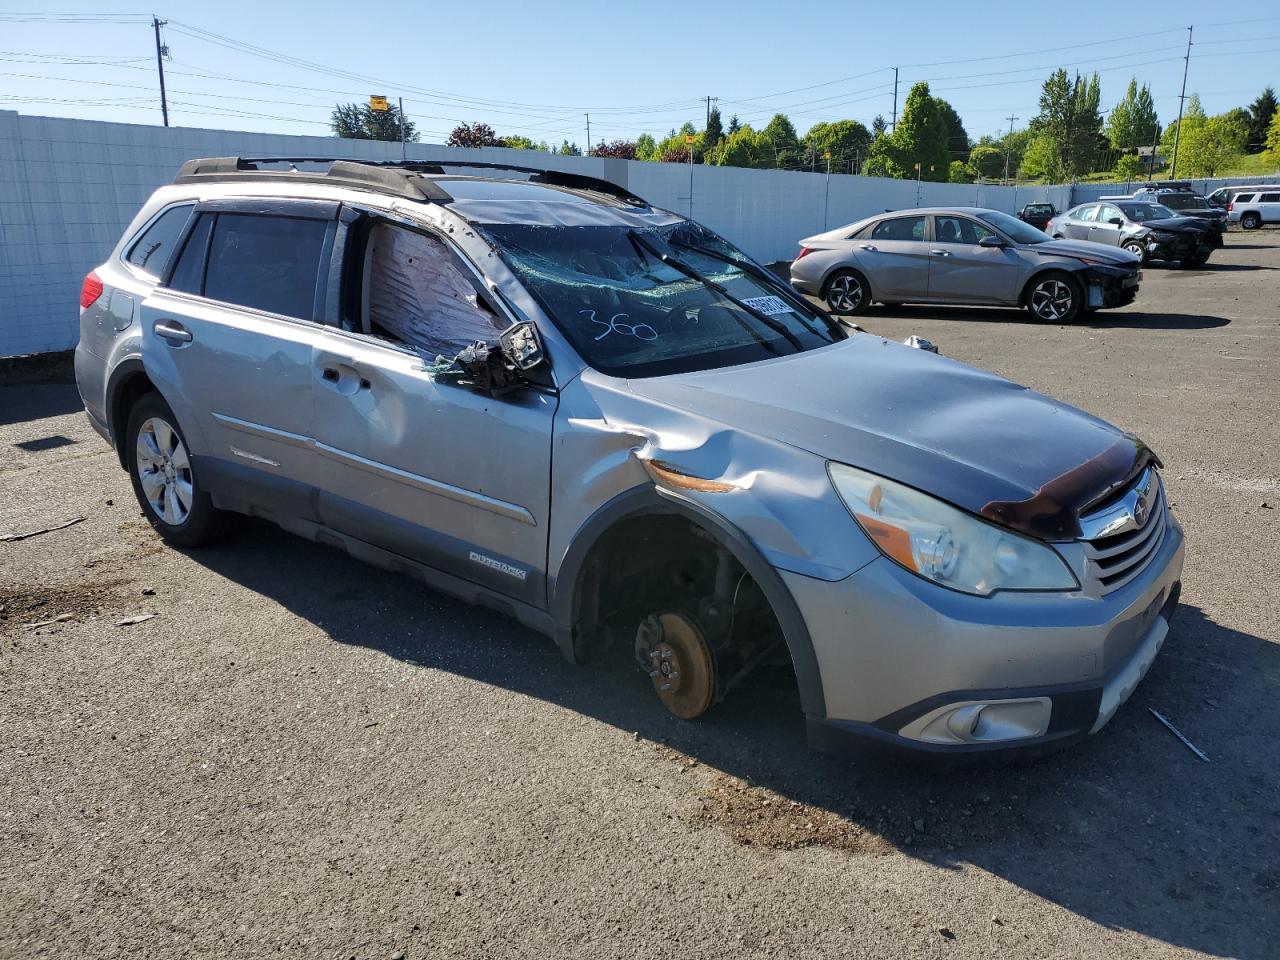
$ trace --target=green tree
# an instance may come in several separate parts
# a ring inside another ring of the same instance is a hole
[[[1139,89],[1135,78],[1131,78],[1126,94],[1113,108],[1107,119],[1106,134],[1114,150],[1125,152],[1135,152],[1138,147],[1150,145],[1159,131],[1158,120],[1149,87],[1145,84]]]
[[[508,148],[528,150],[533,150],[545,152],[551,152],[550,146],[544,141],[536,142],[529,138],[519,135],[507,135],[501,138]]]
[[[967,161],[972,145],[969,136],[959,116],[952,106],[946,100],[939,98],[934,99],[947,130],[947,144],[952,160]]]
[[[830,153],[831,172],[857,171],[856,167],[867,157],[871,136],[866,127],[856,120],[841,120],[832,122],[820,122],[811,127],[804,136],[803,145],[808,154],[810,168],[825,171],[827,167],[826,154]]]
[[[1040,99],[1040,111],[1029,125],[1037,141],[1043,140],[1033,164],[1043,171],[1039,175],[1055,180],[1064,180],[1091,172],[1099,157],[1102,140],[1102,120],[1100,112],[1100,84],[1096,73],[1086,79],[1077,74],[1073,80],[1069,79],[1064,69],[1058,69],[1044,82]]]
[[[761,134],[754,131],[750,125],[743,125],[725,138],[716,154],[715,162],[720,165],[752,168],[768,166],[772,168],[774,159],[772,146],[765,143]]]
[[[741,125],[739,121],[738,116],[735,114],[731,116],[727,129],[727,134],[732,134],[736,133],[741,129]]]
[[[560,155],[565,156],[582,156],[582,152],[576,143],[571,143],[567,140],[563,140],[562,144],[555,152]]]
[[[401,141],[401,115],[397,106],[392,103],[387,111],[375,111],[367,104],[347,103],[336,105],[331,115],[330,126],[335,136],[347,139]],[[414,123],[406,118],[404,122],[404,140],[417,143],[419,134]]]
[[[1273,114],[1268,130],[1265,142],[1267,155],[1270,162],[1280,164],[1280,109]]]
[[[998,179],[1003,176],[1005,163],[1005,155],[1003,151],[994,146],[981,144],[974,147],[970,153],[968,164],[971,169],[976,175],[986,179]]]
[[[879,136],[887,133],[888,124],[883,115],[877,114],[873,120],[871,130],[873,137]]]
[[[1211,177],[1223,169],[1228,167],[1243,154],[1248,138],[1248,123],[1233,111],[1222,115],[1206,118],[1200,117],[1193,123],[1186,123],[1179,147],[1179,170],[1190,176]]]
[[[1113,172],[1118,179],[1130,180],[1137,179],[1143,173],[1144,167],[1142,159],[1135,153],[1123,153],[1118,158]]]
[[[476,147],[505,146],[506,142],[502,138],[498,137],[491,126],[480,121],[474,124],[462,123],[452,130],[445,145],[456,147]]]
[[[1166,155],[1170,157],[1171,167],[1176,168],[1184,167],[1185,141],[1191,133],[1208,121],[1198,94],[1192,94],[1187,100],[1180,120],[1176,120],[1166,127],[1161,140],[1161,145]]]
[[[724,136],[720,113],[718,108],[712,108],[708,116],[707,125],[704,134],[704,142],[707,149],[715,149]]]
[[[919,179],[944,182],[949,178],[950,155],[947,125],[936,99],[930,95],[928,83],[921,82],[913,85],[909,91],[895,131],[888,139],[890,166],[898,171],[894,176],[915,178],[918,169]]]
[[[967,162],[952,160],[949,166],[949,173],[948,180],[952,183],[969,183],[973,182],[975,174],[973,169]]]
[[[653,136],[647,133],[639,135],[636,141],[636,156],[638,160],[653,161],[659,159],[656,150],[657,144]]]
[[[1021,174],[1026,177],[1053,180],[1061,178],[1061,159],[1057,146],[1048,134],[1041,134],[1034,137],[1027,146],[1020,165]]]
[[[774,152],[774,166],[780,168],[794,167],[800,163],[800,143],[794,126],[784,114],[779,113],[774,115],[760,134]]]
[[[1248,142],[1245,150],[1250,153],[1259,153],[1265,148],[1269,130],[1273,119],[1277,112],[1277,101],[1274,89],[1268,85],[1248,108],[1249,120]]]

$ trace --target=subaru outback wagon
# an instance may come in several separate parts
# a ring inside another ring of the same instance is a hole
[[[1179,593],[1184,538],[1164,499],[1158,458],[1140,441],[1103,421],[986,372],[841,325],[717,235],[601,179],[518,167],[496,172],[443,166],[219,159],[191,161],[146,203],[107,260],[84,279],[76,373],[90,421],[114,447],[148,519],[170,544],[192,548],[216,532],[225,510],[249,514],[470,601],[492,606],[547,634],[576,663],[610,653],[634,659],[664,707],[683,719],[700,716],[760,663],[791,663],[812,745],[828,750],[870,742],[949,754],[1056,745],[1105,725],[1161,649]]]

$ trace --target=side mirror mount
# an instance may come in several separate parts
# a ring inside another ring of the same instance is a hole
[[[504,357],[510,364],[523,373],[533,369],[545,361],[544,347],[535,324],[530,321],[521,321],[513,324],[500,334],[500,348]]]
[[[1114,226],[1118,227],[1123,226],[1124,222],[1123,218],[1117,217],[1113,217],[1108,220],[1108,223]]]
[[[979,242],[979,247],[992,248],[1004,248],[1008,246],[1004,239],[996,235],[986,235]]]

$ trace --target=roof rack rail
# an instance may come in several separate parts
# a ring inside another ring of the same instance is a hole
[[[649,207],[649,202],[611,181],[586,175],[532,166],[480,161],[379,161],[315,156],[309,157],[226,157],[189,160],[183,163],[174,183],[217,182],[245,179],[280,179],[292,182],[335,183],[381,192],[413,200],[448,202],[453,199],[444,188],[429,178],[446,174],[446,168],[466,168],[527,173],[531,182],[605,194],[630,205]],[[297,170],[295,164],[330,164],[326,170]],[[262,169],[263,164],[289,164],[294,169],[282,170]]]

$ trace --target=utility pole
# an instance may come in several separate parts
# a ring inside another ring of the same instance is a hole
[[[161,42],[160,29],[168,21],[162,21],[153,15],[153,25],[155,40],[160,92],[164,127],[169,127],[169,120],[163,63],[163,56],[166,51]]]
[[[894,84],[893,109],[891,127],[891,133],[896,131],[896,123],[898,92],[899,68],[895,66],[894,71],[895,77]]]
[[[591,156],[592,154],[589,113],[585,113],[586,121],[587,148],[585,156]]]
[[[402,162],[407,160],[407,152],[405,130],[405,118],[403,106],[403,97],[398,97],[399,111],[399,117],[400,133],[402,148]]]
[[[1179,111],[1175,136],[1174,151],[1170,179],[1176,178],[1178,155],[1184,104],[1185,104],[1185,92],[1187,76],[1189,65],[1189,59],[1192,43],[1193,26],[1188,26],[1188,36],[1186,52],[1184,59],[1184,72],[1179,101]]]
[[[1006,185],[1009,177],[1009,171],[1011,147],[1011,139],[1014,122],[1020,118],[1013,115],[1007,118],[1010,121],[1009,138],[1006,143],[1006,155],[1004,175],[1004,180]]]

